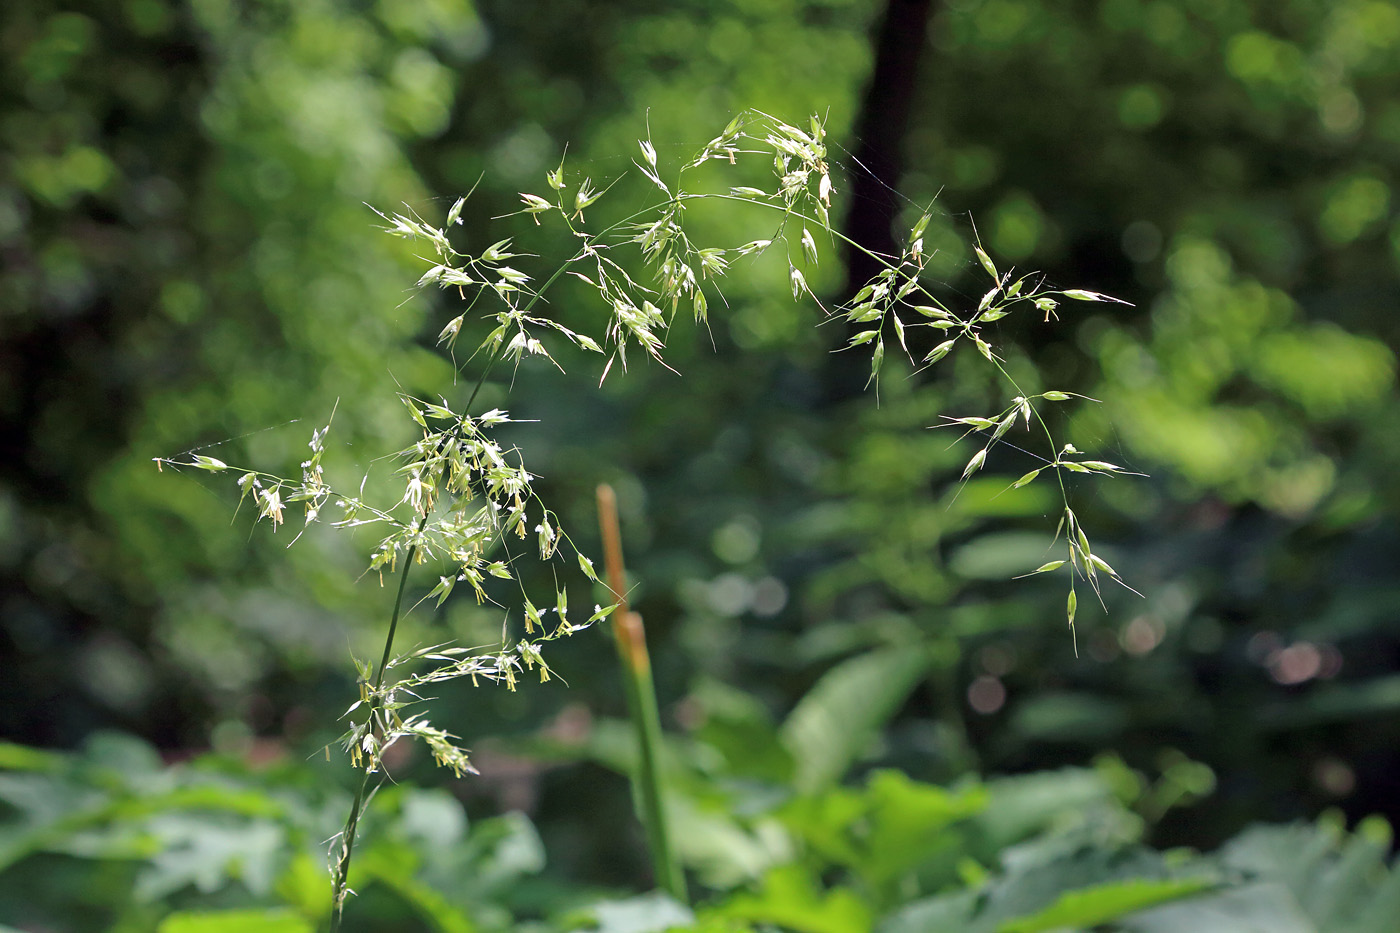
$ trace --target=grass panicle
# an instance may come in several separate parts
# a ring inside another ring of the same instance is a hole
[[[1068,559],[1044,564],[1030,574],[1071,568],[1066,616],[1072,630],[1077,606],[1076,581],[1086,581],[1097,596],[1103,580],[1124,581],[1092,546],[1071,505],[1065,474],[1119,475],[1129,472],[1109,462],[1084,458],[1072,444],[1059,442],[1042,410],[1072,399],[1068,391],[1029,392],[1017,384],[987,326],[1021,312],[1056,317],[1062,302],[1116,302],[1094,291],[1050,287],[1042,274],[1001,270],[979,242],[973,250],[989,282],[979,301],[966,307],[940,299],[930,275],[923,237],[932,215],[924,211],[911,227],[897,256],[876,255],[832,226],[830,214],[836,191],[822,119],[813,116],[805,130],[763,112],[743,112],[673,173],[661,164],[650,139],[639,140],[636,165],[651,200],[602,230],[589,228],[585,213],[611,192],[616,181],[571,180],[566,161],[546,174],[544,193],[521,192],[519,215],[563,226],[577,246],[564,258],[530,254],[508,237],[474,253],[459,251],[450,235],[468,198],[457,199],[439,228],[414,213],[379,213],[389,234],[418,242],[430,255],[418,285],[454,291],[463,305],[438,332],[443,352],[483,361],[472,391],[460,402],[400,396],[420,438],[398,454],[404,494],[395,502],[375,503],[328,485],[321,465],[330,424],[314,433],[299,477],[289,478],[196,454],[157,463],[237,474],[241,500],[252,499],[259,519],[280,526],[297,503],[303,507],[303,528],[337,510],[336,528],[380,527],[384,534],[369,556],[369,570],[399,574],[379,664],[358,663],[360,696],[344,714],[350,724],[340,742],[361,776],[349,817],[331,851],[336,930],[346,901],[356,833],[376,782],[383,779],[383,753],[399,739],[421,739],[439,763],[459,774],[473,771],[468,752],[420,713],[419,686],[462,678],[517,688],[526,671],[551,679],[544,648],[612,615],[639,752],[635,788],[659,887],[686,903],[685,881],[666,828],[660,761],[661,732],[641,622],[628,608],[611,492],[599,492],[612,605],[596,607],[586,621],[570,621],[566,585],[538,608],[517,578],[514,549],[531,540],[541,562],[570,550],[590,584],[600,584],[591,560],[575,548],[552,510],[536,496],[518,451],[503,449],[492,432],[512,419],[505,410],[475,411],[477,395],[495,366],[538,357],[556,365],[560,340],[602,358],[600,382],[642,354],[665,366],[665,335],[681,308],[700,322],[723,301],[716,284],[734,264],[772,251],[780,254],[794,300],[812,302],[824,319],[842,321],[852,333],[842,350],[870,353],[869,383],[877,385],[888,352],[899,352],[917,369],[941,365],[954,353],[972,352],[997,373],[1009,401],[994,415],[951,417],[933,427],[956,425],[981,442],[961,474],[963,482],[986,466],[988,455],[1018,425],[1043,437],[1049,455],[1011,486],[1022,487],[1053,473],[1063,502],[1059,526],[1068,544]],[[395,656],[394,636],[414,586],[440,605],[462,588],[479,602],[500,605],[506,586],[519,592],[502,642],[485,651],[446,645]],[[807,284],[824,242],[844,244],[875,260],[880,270],[849,299],[828,309]],[[752,240],[721,245],[696,242],[687,226],[687,207],[705,201],[759,218]],[[551,315],[544,298],[566,276],[589,287],[603,315],[590,335]],[[726,166],[757,159],[772,166],[770,185],[691,191],[688,172],[711,163]],[[433,582],[409,579],[425,563],[448,569]]]

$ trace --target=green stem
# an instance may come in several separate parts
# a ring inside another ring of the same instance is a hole
[[[634,786],[652,858],[656,883],[681,904],[689,904],[688,891],[682,867],[670,836],[661,771],[660,757],[662,738],[658,705],[649,663],[624,666],[630,711],[639,752],[638,768],[634,778]]]
[[[363,810],[367,790],[372,772],[371,766],[367,763],[343,833],[342,853],[337,865],[333,891],[333,910],[330,928],[331,933],[337,933],[342,919],[344,901],[348,888],[348,875],[358,823]],[[384,651],[372,689],[367,721],[371,727],[382,711],[383,699],[380,691],[390,658],[403,601],[409,570],[416,556],[417,544],[409,547],[402,570],[386,638]],[[420,532],[427,518],[426,512],[420,517],[419,526]]]
[[[342,917],[344,900],[348,889],[348,875],[359,820],[363,811],[372,771],[368,762],[360,784],[357,790],[343,834],[342,853],[337,865],[333,889],[333,911],[329,933],[338,933]],[[371,690],[367,721],[371,728],[383,710],[384,699],[381,692],[386,672],[390,662],[398,624],[400,619],[409,571],[416,557],[418,546],[415,542],[407,551],[397,589],[382,655]],[[469,410],[501,353],[497,350],[488,361],[476,383],[464,409]],[[421,533],[427,522],[429,511],[425,510],[419,517],[416,532]],[[444,466],[444,481],[448,470]]]
[[[644,829],[652,861],[655,883],[681,904],[690,904],[682,867],[670,837],[661,770],[662,733],[658,705],[641,616],[631,612],[628,606],[615,494],[609,485],[599,485],[597,496],[608,584],[619,604],[614,614],[614,637],[623,673],[628,709],[638,751],[638,763],[632,781],[634,797]]]

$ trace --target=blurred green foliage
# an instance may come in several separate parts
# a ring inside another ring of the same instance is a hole
[[[802,933],[985,931],[1007,933],[1090,928],[1131,933],[1260,929],[1384,933],[1400,903],[1400,867],[1388,863],[1389,827],[1372,819],[1350,835],[1330,816],[1314,824],[1251,828],[1210,856],[1183,851],[1159,854],[1142,845],[1143,809],[1152,799],[1140,777],[1108,757],[1091,769],[1067,769],[941,788],[890,770],[874,771],[862,785],[791,794],[780,786],[696,784],[700,796],[684,798],[690,853],[714,896],[695,912],[658,894],[631,898],[605,890],[555,886],[542,876],[544,849],[531,821],[520,812],[469,823],[460,802],[444,791],[398,786],[380,790],[352,881],[359,893],[348,929],[474,931],[509,930],[752,931],[777,927]],[[346,795],[326,789],[311,767],[281,761],[255,768],[227,756],[209,756],[164,768],[151,748],[127,737],[96,733],[75,756],[0,745],[0,799],[21,815],[0,823],[0,896],[21,928],[216,933],[254,928],[296,933],[317,929],[329,912],[329,895],[319,863],[322,838],[333,831]]]
[[[638,609],[647,617],[667,725],[697,752],[692,810],[755,814],[754,826],[710,821],[689,864],[724,894],[705,928],[847,911],[899,930],[948,923],[1056,922],[1050,894],[1015,915],[933,885],[888,893],[889,871],[840,835],[899,780],[951,808],[976,788],[938,790],[965,775],[1084,765],[1110,749],[1139,772],[1165,775],[1142,825],[1083,857],[1130,851],[1170,883],[1176,866],[1139,845],[1215,847],[1255,820],[1398,811],[1400,415],[1395,388],[1400,221],[1391,191],[1400,154],[1400,15],[1392,2],[950,0],[934,9],[907,144],[908,213],[938,196],[927,240],[951,301],[977,300],[970,217],[997,260],[1133,300],[1132,311],[1084,304],[1006,334],[1018,379],[1104,400],[1065,411],[1072,441],[1152,478],[1099,480],[1071,491],[1115,567],[1141,591],[1080,608],[1083,657],[1073,658],[1058,582],[1005,579],[1041,563],[1051,502],[1006,485],[1036,464],[1005,452],[979,481],[954,484],[971,451],[925,427],[1001,403],[971,369],[944,379],[890,373],[876,405],[834,347],[844,342],[759,274],[734,278],[708,329],[676,328],[667,345],[684,378],[644,365],[595,393],[585,360],[491,382],[483,401],[541,421],[511,435],[583,544],[600,478],[618,487]],[[478,243],[526,232],[547,256],[558,234],[500,221],[560,158],[601,185],[622,175],[647,124],[665,162],[690,152],[740,109],[828,114],[833,140],[847,139],[870,67],[874,2],[547,2],[17,2],[0,11],[0,276],[0,735],[37,745],[73,747],[104,726],[143,734],[171,755],[212,745],[237,758],[274,741],[304,753],[330,740],[353,688],[349,651],[367,655],[390,600],[363,568],[372,540],[250,533],[227,491],[201,477],[156,472],[150,460],[191,449],[290,470],[333,408],[339,483],[381,482],[392,468],[370,459],[410,437],[393,392],[448,392],[453,368],[430,350],[445,310],[407,288],[421,269],[363,205],[439,216],[480,178],[463,234]],[[619,778],[625,748],[605,717],[623,707],[605,644],[570,644],[563,690],[446,696],[486,775],[452,787],[471,811],[530,809],[455,837],[442,850],[525,891],[544,840],[559,914],[588,900],[552,879],[634,890],[643,871]],[[322,874],[317,845],[334,831],[341,800],[304,765],[267,777],[205,764],[266,801],[284,779],[302,799],[262,821],[237,809],[227,822],[134,810],[46,774],[30,815],[94,813],[108,825],[88,847],[31,842],[1,879],[11,893],[51,876],[55,897],[94,884],[92,902],[70,905],[100,929],[118,908],[147,930],[172,909],[287,909],[289,930],[317,919],[315,904],[250,879]],[[1210,861],[1212,871],[1261,871],[1260,885],[1135,915],[1133,930],[1198,929],[1246,901],[1278,910],[1263,929],[1325,929],[1335,916],[1300,892],[1316,863],[1271,875],[1250,855],[1266,844],[1330,859],[1337,831],[1313,826],[1292,837],[1238,837]],[[446,930],[520,914],[510,894],[446,894],[411,861],[400,877],[386,867],[363,898],[366,924],[410,906]],[[489,640],[500,616],[458,600],[409,618],[407,641]],[[772,818],[803,858],[769,853],[762,805],[730,788],[796,786],[825,816]],[[991,892],[1018,876],[990,850],[967,849],[987,876],[943,872],[938,883]],[[206,876],[162,876],[156,853],[208,841]],[[492,849],[457,845],[479,832],[515,840],[512,867],[488,870]],[[1065,895],[1118,877],[1097,862],[1043,890]],[[417,794],[451,810],[450,797],[408,785],[382,798],[386,822]],[[144,750],[110,769],[177,786]],[[1219,786],[1205,799],[1184,761],[1208,764]],[[1351,866],[1380,844],[1364,831],[1343,845]],[[622,930],[631,907],[588,908]],[[142,902],[134,878],[165,877]],[[747,220],[714,215],[717,236]]]

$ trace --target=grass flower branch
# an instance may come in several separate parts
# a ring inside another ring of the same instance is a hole
[[[813,117],[806,131],[759,111],[737,116],[666,181],[651,140],[640,140],[636,168],[658,200],[595,232],[585,218],[617,183],[570,182],[565,162],[545,174],[546,195],[521,192],[519,215],[560,224],[578,244],[563,261],[525,253],[508,237],[475,252],[461,252],[451,240],[468,197],[457,199],[438,228],[413,213],[379,213],[389,234],[422,243],[429,252],[418,286],[452,290],[464,304],[439,331],[438,344],[455,359],[459,345],[473,346],[464,366],[483,358],[474,388],[462,404],[399,396],[421,436],[398,454],[403,495],[393,504],[373,504],[328,485],[322,466],[328,425],[314,432],[297,480],[233,466],[203,454],[157,463],[239,474],[240,502],[251,496],[259,518],[281,526],[292,503],[304,506],[303,531],[333,503],[340,511],[335,528],[385,527],[386,533],[369,555],[369,570],[399,574],[381,659],[374,668],[357,660],[360,696],[345,714],[351,723],[341,742],[361,777],[349,817],[332,850],[333,930],[338,928],[347,895],[355,837],[388,748],[402,738],[422,739],[438,762],[459,775],[475,770],[454,737],[409,708],[423,702],[416,689],[450,680],[499,683],[514,691],[524,671],[551,678],[543,647],[606,619],[618,607],[598,605],[585,622],[570,622],[566,587],[556,585],[552,609],[538,609],[516,577],[511,547],[533,537],[539,560],[552,561],[566,545],[586,579],[599,583],[591,561],[573,546],[554,513],[535,495],[518,451],[502,449],[492,431],[512,419],[501,409],[473,413],[477,396],[495,365],[539,356],[559,368],[558,339],[604,358],[600,381],[639,352],[665,366],[665,336],[682,306],[703,323],[719,293],[718,282],[740,261],[777,251],[794,300],[812,300],[827,320],[844,322],[853,332],[841,350],[869,349],[871,382],[877,385],[888,348],[896,348],[916,369],[935,366],[964,347],[981,356],[1013,395],[995,416],[948,417],[941,426],[957,425],[985,440],[961,473],[964,481],[985,467],[989,453],[1017,423],[1037,425],[1052,454],[1010,486],[1017,489],[1053,470],[1063,499],[1060,527],[1069,545],[1068,560],[1047,562],[1027,576],[1072,567],[1066,614],[1072,630],[1077,607],[1075,580],[1087,580],[1097,595],[1101,576],[1122,583],[1118,573],[1094,550],[1070,503],[1065,473],[1120,475],[1129,471],[1105,461],[1081,458],[1077,449],[1056,439],[1041,409],[1071,400],[1072,392],[1025,392],[1008,371],[986,327],[1024,309],[1055,317],[1061,302],[1115,302],[1094,291],[1049,288],[1040,273],[1002,273],[979,243],[974,251],[991,284],[973,308],[957,309],[935,295],[923,237],[933,215],[925,210],[910,228],[897,256],[880,256],[843,235],[829,220],[835,186],[820,118]],[[516,584],[521,632],[486,651],[441,645],[396,657],[393,644],[416,566],[429,563],[449,567],[422,596],[440,606],[461,587],[479,603],[499,605],[495,580]],[[875,260],[881,270],[846,301],[828,310],[816,297],[807,276],[822,260],[822,242],[847,244]],[[687,210],[703,202],[773,215],[758,237],[733,245],[700,245],[687,227]],[[600,324],[576,330],[546,311],[545,296],[567,277],[590,290],[606,314]],[[771,161],[772,179],[768,188],[739,185],[712,191],[686,189],[689,172],[715,162],[723,169],[756,159]],[[686,888],[658,815],[649,831],[661,885],[683,900]],[[659,744],[654,695],[646,681],[653,720],[642,741]],[[644,717],[646,696],[637,696],[633,716]],[[539,285],[531,267],[544,266]]]

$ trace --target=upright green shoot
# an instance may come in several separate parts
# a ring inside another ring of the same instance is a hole
[[[596,489],[607,582],[617,602],[618,609],[613,617],[613,633],[625,684],[628,710],[633,729],[638,756],[632,780],[635,800],[648,842],[656,883],[675,899],[686,905],[689,901],[685,878],[670,835],[666,809],[666,791],[661,771],[662,739],[659,712],[643,624],[640,615],[630,612],[615,494],[609,485],[601,485]]]

